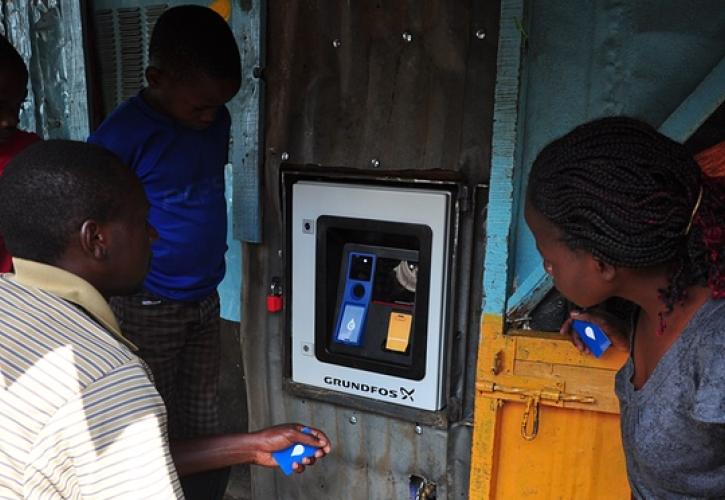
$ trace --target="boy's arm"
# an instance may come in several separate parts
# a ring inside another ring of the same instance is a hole
[[[252,464],[273,467],[277,465],[272,456],[273,452],[284,449],[296,443],[301,443],[319,448],[314,458],[306,458],[295,468],[295,472],[302,472],[305,465],[310,465],[330,452],[329,438],[319,430],[310,427],[311,434],[302,432],[303,426],[298,424],[285,424],[250,433],[227,434],[172,441],[170,445],[173,460],[180,476],[240,464]]]

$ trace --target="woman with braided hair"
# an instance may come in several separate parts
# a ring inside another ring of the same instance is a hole
[[[620,402],[622,435],[630,485],[635,498],[708,498],[725,496],[725,299],[725,189],[721,180],[705,177],[685,148],[636,119],[612,117],[584,124],[544,148],[533,164],[528,183],[525,217],[556,288],[580,308],[591,308],[612,297],[623,298],[639,306],[627,334],[631,356],[616,376],[616,392]],[[608,334],[616,336],[610,324],[582,312],[578,317],[599,323]]]

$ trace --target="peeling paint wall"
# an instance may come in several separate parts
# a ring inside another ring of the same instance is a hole
[[[0,9],[0,30],[18,50],[29,68],[30,78],[28,88],[28,97],[21,110],[21,128],[36,132],[44,138],[64,138],[85,140],[89,132],[89,126],[84,45],[84,33],[80,0],[3,0]]]

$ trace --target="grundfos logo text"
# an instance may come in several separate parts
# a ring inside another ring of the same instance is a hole
[[[372,394],[376,394],[393,399],[409,400],[414,403],[414,396],[415,389],[407,389],[403,387],[399,387],[399,389],[390,389],[352,381],[336,378],[329,376],[324,376],[324,382],[328,385],[365,392]]]

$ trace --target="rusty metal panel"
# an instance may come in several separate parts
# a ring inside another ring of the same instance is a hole
[[[262,186],[263,237],[260,245],[244,245],[242,344],[250,414],[250,430],[285,421],[299,421],[323,428],[333,440],[333,454],[298,477],[286,478],[275,470],[252,468],[253,498],[386,499],[410,498],[411,474],[436,482],[438,499],[467,497],[470,444],[470,405],[465,400],[464,377],[468,367],[476,364],[465,348],[467,335],[477,340],[482,258],[474,262],[470,249],[482,245],[482,210],[469,210],[463,215],[461,237],[470,250],[458,276],[478,298],[469,309],[468,293],[461,294],[457,336],[463,349],[454,354],[452,391],[464,399],[451,407],[447,427],[434,428],[398,418],[378,414],[371,408],[354,410],[339,402],[324,402],[291,394],[284,389],[285,368],[284,341],[286,333],[283,315],[266,313],[265,294],[272,276],[285,277],[285,264],[279,168],[282,161],[333,168],[345,167],[379,174],[402,170],[409,177],[432,178],[447,170],[470,187],[488,180],[498,24],[498,2],[444,1],[319,1],[268,3],[266,30],[266,66],[262,72],[266,87],[264,159]]]
[[[269,5],[268,66],[265,70],[269,99],[266,144],[279,155],[286,151],[293,162],[371,168],[393,169],[443,169],[464,171],[475,184],[487,180],[496,48],[496,6],[483,6],[463,1],[389,2],[299,1],[283,7]]]
[[[334,451],[323,461],[307,470],[303,475],[293,478],[282,478],[278,471],[254,468],[252,472],[253,499],[298,499],[309,498],[366,500],[373,499],[409,499],[410,475],[414,474],[435,482],[439,499],[451,498],[446,478],[447,468],[446,452],[448,444],[448,431],[419,426],[418,434],[414,423],[400,421],[376,415],[312,401],[288,401],[283,409],[287,419],[306,422],[325,428],[334,443]]]

